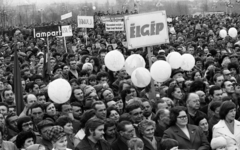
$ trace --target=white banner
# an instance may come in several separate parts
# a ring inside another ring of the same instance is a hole
[[[93,16],[78,16],[78,28],[94,28],[94,21]]]
[[[158,45],[166,43],[169,43],[169,39],[167,22],[166,11],[156,11],[158,12],[153,12],[149,13],[132,15],[128,16],[125,16],[125,24],[126,32],[128,47],[130,49],[149,46]]]
[[[61,20],[62,20],[72,17],[72,12],[65,14],[61,16]]]
[[[105,25],[106,31],[124,31],[124,23],[122,22],[106,22]]]
[[[62,26],[62,36],[65,37],[69,36],[73,36],[72,29],[71,25],[65,25],[67,26]]]

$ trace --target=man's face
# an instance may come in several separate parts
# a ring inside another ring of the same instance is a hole
[[[71,70],[76,70],[77,68],[76,61],[70,61],[70,66]]]
[[[16,108],[14,107],[10,107],[9,110],[9,114],[15,114],[16,116]]]
[[[31,94],[32,95],[28,95],[27,100],[27,104],[29,108],[33,103],[37,102],[37,99],[35,95]]]
[[[34,95],[35,94],[39,93],[39,85],[38,84],[34,84],[33,91]]]
[[[224,82],[224,77],[222,75],[216,78],[216,83],[214,84],[221,87],[223,80]]]
[[[46,103],[46,97],[44,95],[40,95],[39,97],[38,95],[38,102],[42,104]]]
[[[37,108],[33,108],[32,111],[31,115],[33,118],[34,123],[37,124],[41,121],[42,121],[44,113],[43,112],[42,108],[38,107]]]
[[[169,109],[168,106],[169,105],[165,102],[163,103],[158,103],[157,108],[158,110],[163,109]]]
[[[33,122],[31,121],[27,122],[26,122],[22,124],[22,130],[25,131],[32,131],[33,129]]]
[[[103,139],[104,131],[104,125],[99,125],[101,126],[98,126],[92,134],[94,139],[97,141],[100,141],[98,140]]]
[[[108,78],[106,77],[101,77],[100,81],[98,82],[101,84],[107,83],[108,82]]]
[[[8,119],[9,124],[12,128],[17,129],[17,122],[18,116],[16,115],[14,116],[13,116],[9,118]]]
[[[137,109],[132,110],[130,113],[132,119],[134,123],[140,123],[143,119],[143,112],[141,108],[137,108]]]
[[[150,104],[150,102],[146,101],[144,103],[143,101],[144,110],[143,111],[143,115],[146,117],[150,116],[152,112],[152,108]]]
[[[232,75],[231,76],[231,72],[228,70],[224,70],[223,73],[224,77],[226,80],[230,80]]]
[[[106,117],[106,108],[105,104],[99,104],[95,106],[96,110],[96,114],[95,114],[98,118],[102,119],[105,119]]]
[[[192,109],[194,110],[198,110],[200,107],[200,100],[198,95],[196,94],[192,94],[189,96],[189,100],[187,106]]]
[[[79,120],[82,114],[82,110],[81,107],[75,106],[71,107],[73,108],[73,114],[74,118],[78,120],[78,118]]]
[[[43,138],[44,139],[50,140],[49,139],[47,133],[48,130],[51,129],[52,126],[48,126],[41,129],[41,135]]]
[[[127,140],[129,140],[134,137],[135,133],[135,129],[132,124],[128,124],[130,125],[125,125],[125,131],[120,131],[120,135]]]
[[[4,115],[4,116],[7,115],[8,111],[6,106],[2,105],[1,107],[0,105],[0,113]]]
[[[107,127],[106,131],[105,135],[106,133],[106,136],[111,137],[113,138],[116,134],[116,126],[115,125],[111,127]]]
[[[234,88],[232,82],[228,81],[227,81],[223,84],[225,85],[225,89],[226,93],[234,93]]]
[[[69,104],[64,104],[66,105],[62,105],[62,112],[66,114],[71,113],[72,113],[72,106]]]
[[[221,103],[222,99],[222,95],[223,93],[222,89],[218,90],[215,90],[213,94],[213,101],[220,101]]]
[[[53,68],[56,64],[56,60],[55,59],[51,59],[50,62],[50,66]]]
[[[14,95],[12,90],[7,90],[9,91],[5,91],[4,96],[6,102],[9,103],[13,103],[15,99],[14,100]]]
[[[100,53],[100,56],[101,60],[105,60],[104,59],[106,55],[106,53]]]

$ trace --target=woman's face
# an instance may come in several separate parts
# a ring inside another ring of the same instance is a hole
[[[52,103],[47,107],[46,112],[48,115],[52,116],[56,115],[56,109],[53,103]]]
[[[91,58],[90,63],[94,66],[95,65],[95,61],[92,59]]]
[[[154,127],[151,125],[147,127],[146,128],[143,132],[143,134],[142,132],[143,136],[147,137],[148,138],[153,138],[154,134]]]
[[[137,93],[135,89],[134,88],[130,88],[130,93],[127,94],[127,96],[129,96],[131,98],[137,97]]]
[[[204,131],[208,131],[209,130],[209,126],[207,120],[205,118],[203,119],[199,122],[199,128],[200,126],[203,130]]]
[[[77,89],[75,90],[74,91],[74,95],[77,100],[82,102],[84,99],[84,95],[82,90],[81,89]]]
[[[183,95],[181,89],[180,88],[176,88],[174,92],[173,91],[173,95],[174,99],[181,100]]]
[[[188,120],[187,115],[185,111],[183,111],[179,112],[179,115],[178,115],[176,124],[180,126],[186,126],[188,122]]]
[[[34,144],[33,138],[29,138],[27,139],[26,139],[24,143],[24,147],[22,148],[26,148],[25,149]]]
[[[37,73],[43,73],[43,66],[42,65],[38,67]]]
[[[110,113],[109,118],[115,120],[113,121],[118,122],[119,121],[119,117],[120,117],[117,111],[116,110],[112,110]]]
[[[230,110],[229,111],[225,118],[226,121],[233,121],[235,119],[236,113],[236,109],[235,108]]]
[[[72,123],[67,123],[64,127],[64,132],[69,135],[73,134],[73,128]]]
[[[56,148],[54,149],[61,150],[66,150],[67,148],[67,137],[65,136],[63,137],[53,144],[53,146]]]
[[[196,72],[194,78],[195,81],[197,81],[201,80],[201,74],[198,72]]]
[[[88,63],[89,62],[89,58],[88,56],[85,60],[85,63]]]
[[[117,109],[123,109],[123,103],[122,99],[121,99],[117,101],[116,104]]]

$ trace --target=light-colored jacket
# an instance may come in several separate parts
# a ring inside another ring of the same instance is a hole
[[[240,122],[236,120],[234,120],[234,133],[233,135],[227,126],[224,120],[220,120],[215,126],[214,124],[213,131],[213,138],[217,137],[221,137],[220,136],[225,138],[227,142],[227,150],[240,150]]]

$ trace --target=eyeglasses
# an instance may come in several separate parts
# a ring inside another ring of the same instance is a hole
[[[187,118],[187,116],[180,116],[176,118],[182,119],[182,120]]]

